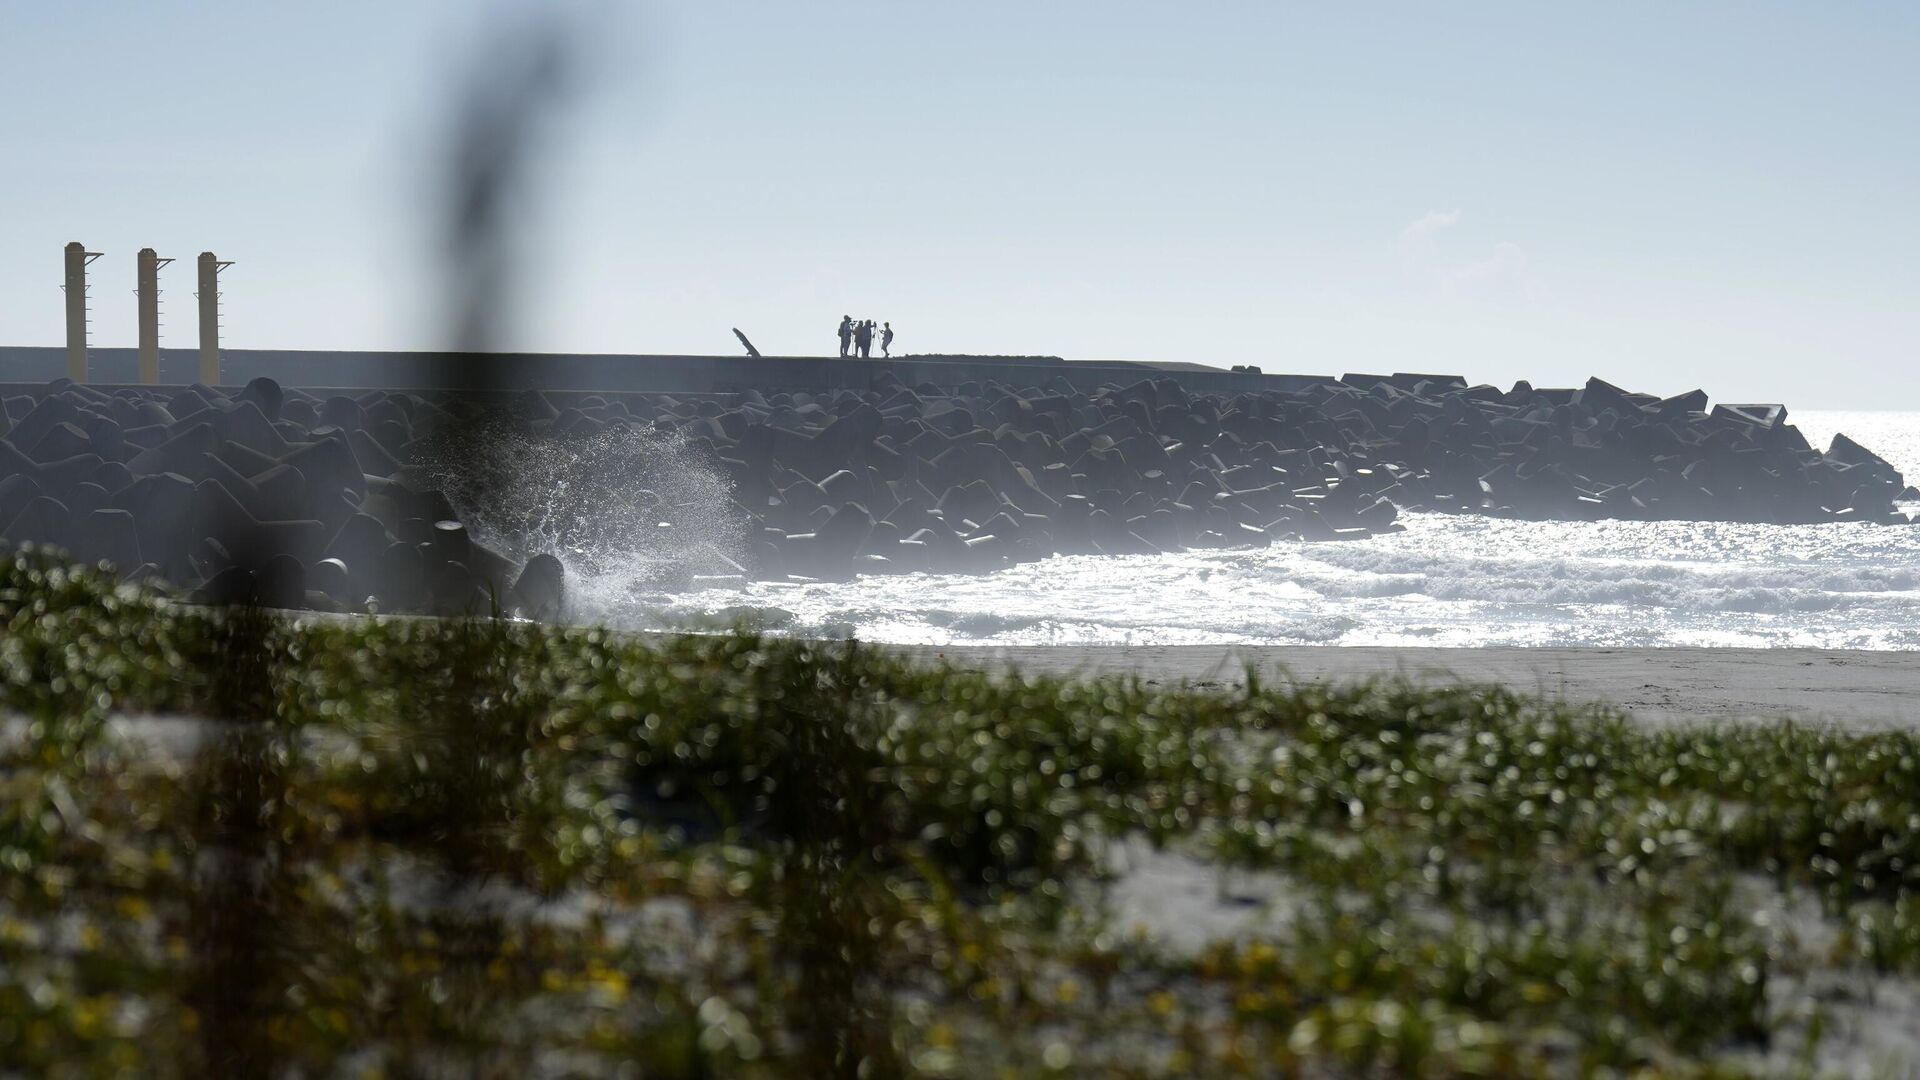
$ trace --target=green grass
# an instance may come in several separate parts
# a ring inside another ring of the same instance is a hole
[[[1819,1054],[1816,1019],[1782,989],[1817,974],[1920,976],[1920,740],[1908,732],[1861,734],[1782,724],[1650,731],[1619,715],[1490,688],[1262,683],[1230,691],[992,676],[908,665],[875,648],[726,635],[653,639],[483,621],[297,621],[193,609],[31,555],[0,562],[0,707],[10,719],[0,751],[0,1072],[92,1074],[594,1075],[637,1063],[647,1076],[1367,1074],[1422,1075],[1737,1074],[1757,1060]],[[1136,836],[1274,886],[1277,910],[1229,940],[1185,954],[1108,916],[1100,901],[1109,845]],[[1812,896],[1836,934],[1828,948],[1799,947],[1759,913],[1784,896]],[[160,754],[112,715],[205,717],[203,742],[188,756]]]

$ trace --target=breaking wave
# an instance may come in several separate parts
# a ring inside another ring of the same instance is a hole
[[[669,593],[687,588],[696,576],[736,573],[746,539],[737,518],[727,513],[732,493],[729,480],[679,434],[646,428],[614,427],[589,436],[554,439],[536,437],[503,420],[463,430],[457,438],[445,437],[416,453],[416,481],[439,487],[480,539],[521,560],[538,552],[557,556],[568,571],[570,617],[586,623],[629,624]]]
[[[1724,646],[1920,649],[1920,527],[1841,524],[1783,526],[1687,522],[1523,522],[1472,516],[1409,514],[1404,532],[1349,542],[1274,545],[1266,550],[1115,557],[1061,556],[983,576],[917,574],[833,583],[697,578],[742,542],[725,524],[726,480],[682,445],[651,433],[627,432],[586,442],[538,447],[509,442],[494,459],[511,497],[475,516],[481,536],[525,535],[562,558],[576,580],[576,619],[635,629],[712,629],[737,625],[774,633],[928,644],[1071,645],[1288,644],[1463,646]],[[1823,445],[1833,429],[1846,429],[1914,477],[1920,477],[1920,414],[1796,416],[1809,438]],[[470,460],[445,474],[456,502],[475,491]]]
[[[1373,550],[1360,557],[1330,553],[1318,555],[1326,566],[1340,568],[1344,574],[1303,568],[1294,580],[1325,597],[1369,598],[1420,595],[1435,599],[1502,603],[1643,605],[1694,610],[1788,611],[1914,603],[1920,586],[1920,566],[1726,565],[1567,558],[1504,560]]]

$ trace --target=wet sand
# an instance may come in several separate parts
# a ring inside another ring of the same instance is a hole
[[[1579,703],[1598,702],[1616,705],[1651,723],[1700,722],[1789,718],[1865,729],[1920,726],[1920,653],[1834,650],[1687,648],[1659,649],[1548,648],[1414,649],[1294,646],[897,647],[920,661],[942,659],[964,668],[1056,675],[1137,673],[1148,680],[1238,685],[1249,662],[1270,679],[1347,679],[1400,674],[1422,681],[1494,682]]]

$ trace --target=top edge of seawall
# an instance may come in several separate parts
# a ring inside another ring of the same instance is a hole
[[[438,352],[223,349],[221,384],[239,385],[263,376],[289,386],[424,390],[492,389],[672,393],[867,389],[889,377],[909,386],[924,382],[944,386],[993,381],[1014,385],[1038,385],[1059,378],[1081,390],[1166,377],[1198,389],[1230,392],[1339,382],[1330,375],[1265,375],[1192,363],[1107,360],[1073,361],[1054,356],[992,356],[957,354],[916,354],[890,358],[561,353],[492,353],[483,371],[464,353]],[[64,349],[52,347],[0,346],[0,384],[42,384],[67,375]],[[89,383],[102,386],[136,385],[137,357],[133,348],[97,348],[89,351]],[[191,350],[175,349],[161,353],[159,385],[186,385],[198,379],[198,355]]]

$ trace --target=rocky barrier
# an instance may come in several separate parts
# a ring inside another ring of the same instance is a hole
[[[1035,386],[902,384],[882,370],[871,388],[804,393],[521,393],[303,392],[260,378],[239,389],[75,386],[62,380],[6,397],[0,415],[0,542],[54,546],[136,577],[160,577],[215,603],[247,596],[289,608],[440,612],[501,609],[543,619],[561,613],[562,564],[549,553],[516,560],[469,535],[452,500],[417,466],[426,446],[445,448],[447,433],[485,429],[537,440],[584,441],[626,428],[670,439],[731,482],[732,543],[703,543],[685,576],[842,578],[862,573],[981,572],[1058,553],[1135,553],[1364,538],[1396,528],[1402,510],[1480,513],[1535,519],[1687,519],[1783,523],[1846,521],[1907,524],[1894,501],[1916,496],[1893,467],[1842,435],[1824,452],[1809,446],[1778,405],[1715,405],[1700,391],[1661,400],[1594,379],[1578,389],[1470,386],[1457,377],[1413,374],[1263,381],[1271,388],[1232,394],[1191,392],[1167,376],[1087,391],[1058,376]]]
[[[551,555],[537,555],[520,565],[469,537],[443,494],[410,486],[398,478],[417,426],[442,410],[410,395],[316,396],[259,379],[229,393],[200,386],[106,390],[57,381],[32,394],[6,397],[0,432],[0,542],[60,548],[86,562],[108,562],[128,578],[165,580],[208,602],[258,601],[273,607],[361,611],[372,601],[380,610],[452,613],[500,608],[532,617],[558,617],[563,596],[562,566]]]

